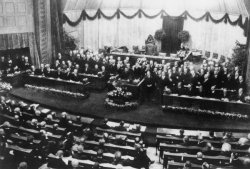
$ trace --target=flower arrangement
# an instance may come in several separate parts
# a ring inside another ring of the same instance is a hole
[[[236,44],[234,48],[233,47],[233,52],[231,57],[232,59],[230,65],[231,63],[231,69],[234,69],[234,67],[238,66],[240,71],[244,74],[246,73],[246,68],[247,64],[246,59],[247,61],[247,46],[239,43],[240,42],[236,41]]]
[[[54,94],[58,94],[66,96],[68,96],[76,98],[83,99],[87,98],[87,95],[85,94],[80,93],[76,93],[68,91],[61,90],[47,87],[36,86],[34,85],[25,84],[26,89],[27,88],[32,89],[39,91],[48,92]]]
[[[132,97],[132,93],[130,92],[129,92],[122,90],[122,88],[121,87],[117,87],[116,90],[113,90],[107,93],[107,96],[112,97],[121,97],[128,98]]]
[[[107,93],[107,98],[105,99],[105,103],[106,107],[115,108],[121,110],[131,110],[137,108],[138,104],[138,102],[133,100],[132,99],[133,96],[131,92],[127,91],[120,87],[116,87],[116,89],[111,91]]]
[[[112,99],[106,98],[105,101],[105,106],[111,108],[115,108],[119,110],[132,110],[137,108],[139,104],[137,103],[139,102],[135,101],[126,102],[123,104],[115,103]]]
[[[166,34],[163,29],[159,29],[158,31],[157,29],[154,36],[155,40],[159,41],[163,40],[166,36]]]
[[[2,82],[0,82],[0,90],[4,90],[9,91],[13,88],[12,87],[10,83]]]
[[[231,113],[227,112],[224,112],[209,110],[196,109],[192,108],[184,107],[168,106],[162,106],[163,110],[169,110],[169,111],[186,113],[199,114],[197,115],[202,114],[204,116],[217,117],[221,117],[229,119],[241,120],[245,120],[249,119],[248,115],[243,115],[235,112]]]
[[[187,42],[189,39],[190,35],[188,31],[182,30],[184,31],[180,31],[178,34],[178,39],[182,42]]]

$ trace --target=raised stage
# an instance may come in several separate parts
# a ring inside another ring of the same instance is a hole
[[[81,115],[90,117],[101,118],[108,118],[112,120],[118,121],[123,120],[125,121],[144,124],[148,126],[161,127],[177,128],[194,129],[213,130],[217,131],[219,130],[246,131],[250,131],[250,121],[242,121],[226,120],[210,118],[204,118],[200,116],[187,114],[177,114],[169,111],[163,112],[159,103],[147,102],[142,103],[136,110],[130,111],[121,111],[113,110],[105,108],[104,101],[106,97],[106,91],[100,93],[92,92],[89,98],[81,101],[76,99],[51,95],[42,92],[36,93],[26,88],[21,87],[15,88],[9,93],[15,97],[18,97],[31,102],[35,102],[48,107],[63,111],[66,111],[72,114]]]

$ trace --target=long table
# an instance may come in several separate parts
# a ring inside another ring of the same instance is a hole
[[[196,161],[197,157],[196,155],[192,155],[185,153],[176,153],[164,152],[164,161],[163,165],[165,169],[166,168],[168,164],[169,161],[173,160],[177,162],[181,162],[190,161],[192,163],[194,161]],[[230,159],[231,158],[219,155],[217,156],[203,156],[204,161],[209,162],[207,163],[220,166],[229,165],[230,163]]]
[[[203,147],[195,146],[186,146],[178,144],[174,144],[160,143],[159,148],[160,152],[159,159],[163,157],[164,151],[173,152],[181,152],[191,154],[196,154],[198,152],[202,151]],[[243,156],[247,154],[248,154],[248,150],[235,149],[231,149],[231,152],[240,154],[239,155],[239,156]],[[221,148],[215,148],[211,151],[213,151],[215,155],[219,155],[221,152]]]
[[[133,94],[133,99],[138,99],[140,98],[140,94],[142,90],[142,85],[145,79],[144,78],[139,81],[140,82],[135,83],[130,81],[124,80],[116,80],[117,86],[118,87],[124,87],[130,92]],[[113,88],[113,85],[111,81],[108,81],[108,87],[109,85],[108,89],[111,88]]]
[[[82,160],[74,158],[73,159],[70,155],[70,157],[63,157],[62,159],[67,165],[69,162],[70,161],[78,161],[80,166],[82,167],[80,168],[94,168],[95,162],[90,160]],[[117,165],[115,165],[108,163],[100,163],[100,167],[98,168],[105,169],[116,169],[117,167]],[[55,155],[51,154],[49,154],[48,158],[53,159],[58,158]],[[122,166],[123,169],[136,169],[130,166]],[[43,167],[46,168],[47,168],[47,164],[44,164]]]
[[[141,54],[125,53],[113,52],[110,54],[114,57],[121,57],[122,59],[126,59],[124,58],[129,57],[131,62],[134,63],[135,63],[138,58],[145,58],[149,60],[160,61],[161,63],[161,60],[165,60],[167,62],[171,62],[180,61],[180,58],[171,57],[167,56],[163,57],[164,56],[157,56],[145,55]]]
[[[128,146],[122,146],[109,143],[105,143],[104,146],[106,148],[110,150],[110,152],[121,151],[123,155],[128,155],[134,157],[136,154],[136,149],[134,147]],[[91,149],[97,146],[99,146],[99,142],[86,140],[85,143],[87,145],[91,147]]]
[[[26,73],[17,73],[15,74],[10,74],[2,76],[2,80],[9,83],[14,87],[17,87],[22,86],[23,82],[23,75]]]
[[[38,86],[50,87],[62,90],[78,93],[82,93],[86,92],[86,86],[90,85],[89,84],[89,82],[84,83],[80,82],[71,81],[59,79],[44,77],[45,76],[30,75],[29,76],[25,76],[25,81],[24,79],[25,84],[37,85]]]
[[[100,76],[91,74],[79,73],[79,76],[82,78],[88,78],[88,80],[90,83],[87,88],[88,88],[96,90],[104,90],[106,86],[107,82],[107,81],[106,77],[102,75]]]
[[[181,96],[165,94],[164,92],[163,97],[163,105],[170,106],[178,106],[192,108],[196,109],[211,110],[225,112],[235,112],[245,114],[249,114],[250,116],[250,104],[244,103],[234,102],[232,101],[228,102],[216,99],[205,98],[201,97]]]
[[[125,53],[113,52],[110,54],[116,57],[128,57],[143,58],[152,59],[167,60],[174,61],[178,61],[181,59],[179,58],[171,57],[167,56],[163,57],[164,56],[159,56],[147,55],[141,54]]]

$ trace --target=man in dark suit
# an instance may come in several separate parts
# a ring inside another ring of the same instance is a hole
[[[198,152],[196,156],[198,157],[196,159],[192,161],[192,163],[200,165],[202,165],[204,161],[203,158],[203,153],[202,152]]]
[[[154,79],[151,74],[150,71],[147,71],[146,76],[144,82],[145,89],[144,92],[146,96],[146,99],[149,101],[151,101],[152,98],[151,97],[153,93],[155,88],[155,84]]]
[[[21,70],[25,70],[25,56],[23,55],[22,54],[21,59],[19,65]]]
[[[115,127],[114,129],[118,131],[127,131],[127,129],[124,125],[124,121],[121,121],[119,125],[120,126]]]
[[[108,163],[110,162],[106,160],[103,155],[103,150],[102,149],[98,149],[97,151],[97,155],[96,156],[92,158],[92,161],[100,163]]]
[[[62,79],[63,75],[63,74],[60,67],[58,67],[56,72],[55,70],[53,77],[55,78],[59,78]]]
[[[145,150],[139,145],[138,145],[136,149],[137,149],[136,156],[135,154],[133,164],[132,166],[136,168],[142,168],[149,169],[150,165],[151,164],[155,162],[153,161],[151,161],[149,157],[147,155]]]
[[[97,72],[101,72],[100,71],[98,64],[95,64],[93,71],[92,69],[92,74],[97,75],[99,73]]]
[[[103,122],[100,126],[101,128],[106,129],[111,128],[107,125],[108,119],[106,117]]]
[[[246,84],[243,78],[243,76],[239,76],[237,86],[237,91],[240,87],[241,88],[243,89],[243,93],[247,92],[246,91]]]
[[[44,75],[44,69],[45,71],[44,64],[41,64],[40,68],[37,68],[35,71],[35,75]]]
[[[56,153],[56,157],[54,158],[50,158],[47,165],[49,167],[59,169],[59,168],[62,169],[67,169],[67,166],[62,159],[63,157],[63,152],[64,151],[60,150]]]
[[[74,69],[73,73],[70,75],[70,80],[78,82],[79,80],[80,82],[80,76],[79,78],[77,69]]]
[[[83,73],[87,74],[91,74],[91,68],[90,68],[88,63],[85,63],[85,64],[84,68]]]
[[[14,73],[14,66],[12,60],[9,60],[5,69],[5,73],[4,71],[5,74],[10,74]]]
[[[30,69],[31,67],[31,65],[27,56],[25,57],[24,68],[25,72],[26,71]]]
[[[237,98],[236,96],[236,101],[243,102],[244,104],[245,100],[245,96],[243,92],[243,88],[239,88]]]
[[[52,77],[53,74],[50,68],[51,67],[47,67],[45,72],[44,73],[45,77]]]
[[[3,56],[2,55],[0,62],[0,70],[2,70],[2,71],[6,69],[7,64],[6,63],[5,57]]]
[[[84,160],[88,159],[88,156],[84,154],[83,153],[84,147],[82,145],[78,145],[77,147],[77,151],[72,154],[72,157],[77,159]]]
[[[123,71],[121,75],[120,73],[120,78],[126,80],[132,79],[131,78],[131,74],[132,76],[131,72],[128,67],[125,67],[124,71]]]
[[[181,83],[180,81],[174,89],[172,93],[180,95],[187,95],[188,94],[187,90],[183,87],[182,81]]]
[[[60,119],[59,124],[60,127],[64,127],[64,128],[68,127],[68,117],[66,112],[62,112],[62,115]]]
[[[64,80],[70,80],[71,75],[70,68],[68,68],[62,73],[62,77],[60,77]]]
[[[233,79],[231,74],[229,73],[228,72],[227,77],[225,84],[225,88],[227,88],[229,90],[233,90],[234,88],[233,84],[234,86],[234,79]]]
[[[136,79],[140,78],[142,75],[142,70],[139,64],[140,63],[136,63],[134,67],[133,65],[133,78]]]
[[[202,94],[201,92],[202,96],[203,97],[210,97],[211,95],[211,83],[209,78],[209,74],[207,72],[204,77],[204,81],[201,87],[202,87]]]

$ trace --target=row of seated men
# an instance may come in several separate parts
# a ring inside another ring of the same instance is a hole
[[[28,57],[23,55],[19,58],[19,57],[12,59],[9,57],[7,57],[1,56],[0,65],[0,70],[2,73],[3,74],[11,74],[15,72],[23,71],[27,70],[31,68],[31,63]]]
[[[208,136],[206,138],[201,135],[195,136],[191,136],[185,135],[185,131],[181,128],[179,135],[174,135],[167,137],[167,139],[162,138],[160,142],[165,143],[176,145],[176,149],[172,150],[168,149],[168,158],[171,159],[171,153],[172,151],[174,156],[184,151],[182,150],[177,151],[178,146],[191,147],[194,149],[186,149],[187,157],[195,154],[197,158],[193,158],[191,162],[194,164],[203,165],[205,162],[210,169],[210,165],[207,160],[204,156],[226,157],[228,157],[227,163],[220,162],[219,164],[214,160],[212,164],[215,165],[220,165],[224,166],[228,165],[232,166],[236,168],[242,168],[246,162],[249,168],[250,156],[250,134],[248,134],[248,137],[235,138],[232,132],[224,132],[222,137],[216,137],[213,131],[210,131]],[[236,150],[247,150],[243,155],[233,151],[233,149]],[[181,158],[174,158],[179,162],[183,162],[183,157],[185,160],[185,155],[180,155]],[[220,151],[215,151],[218,147],[218,145],[221,145]],[[215,145],[215,142],[220,144]],[[201,147],[200,148],[196,150],[197,147]],[[190,163],[189,167],[192,168]],[[181,139],[175,139],[179,137]],[[233,143],[237,143],[234,146]]]
[[[1,154],[5,157],[6,161],[4,162],[7,166],[14,163],[13,159],[19,161],[24,158],[19,154],[14,152],[14,153],[9,154],[8,144],[16,144],[22,148],[33,150],[31,155],[25,159],[28,165],[35,166],[39,164],[47,162],[49,167],[54,168],[69,168],[62,160],[62,154],[66,157],[72,156],[73,158],[83,160],[90,160],[97,163],[110,163],[115,165],[120,164],[126,166],[131,166],[137,168],[143,167],[147,169],[152,162],[148,157],[147,158],[145,145],[142,139],[138,137],[134,139],[133,145],[128,146],[135,151],[133,151],[133,158],[123,158],[123,153],[126,154],[126,149],[119,151],[117,149],[111,149],[105,145],[108,144],[126,146],[126,138],[119,136],[114,136],[104,133],[98,136],[94,129],[89,127],[82,129],[77,133],[69,126],[72,122],[66,113],[62,113],[61,117],[57,118],[54,113],[43,116],[34,106],[22,107],[12,101],[8,101],[3,97],[1,97],[1,114],[3,113],[15,119],[9,119],[9,122],[6,122],[1,125],[0,130]],[[38,135],[28,134],[28,135],[18,131],[13,128],[12,125],[18,125],[32,130],[39,131]],[[13,135],[23,136],[27,137],[26,141],[20,143],[12,140]],[[124,126],[124,122],[121,122],[119,126],[111,129],[122,131],[128,130]],[[24,111],[29,113],[29,111],[34,113],[31,120],[26,118],[24,115]],[[115,153],[112,159],[107,160],[105,154],[106,153]],[[89,155],[83,152],[88,150],[92,150],[98,154],[96,155]],[[47,160],[49,154],[56,154],[59,158]],[[58,139],[52,139],[54,135],[59,135],[63,136]],[[105,121],[100,127],[105,127],[107,120],[103,120]],[[86,141],[93,140],[95,144],[91,144]],[[50,123],[53,127],[52,129],[47,127]],[[141,130],[138,128],[132,132],[137,132]],[[58,129],[63,127],[63,130]],[[53,122],[57,120],[57,123]],[[114,137],[116,139],[110,139]]]
[[[246,86],[243,78],[240,74],[240,70],[237,66],[230,73],[228,69],[228,64],[224,63],[219,65],[218,63],[212,62],[212,64],[205,61],[204,62],[198,71],[193,68],[192,63],[184,62],[184,64],[176,62],[172,65],[164,60],[160,63],[156,61],[143,59],[138,59],[133,66],[128,56],[123,60],[118,56],[116,60],[111,56],[104,56],[100,54],[95,54],[87,52],[85,55],[77,54],[75,55],[75,59],[64,61],[59,53],[58,58],[55,63],[51,67],[59,72],[50,76],[59,77],[66,79],[78,79],[77,72],[81,72],[89,74],[97,74],[99,73],[107,75],[118,74],[121,79],[129,80],[145,78],[145,89],[146,93],[152,93],[156,91],[161,95],[165,89],[166,90],[181,95],[186,95],[208,97],[213,97],[218,99],[235,100],[245,102],[245,98]],[[70,72],[75,75],[70,78]],[[45,70],[38,72],[47,72]],[[66,72],[67,78],[64,77]]]
[[[243,103],[245,101],[246,85],[242,75],[240,75],[240,71],[238,67],[235,67],[234,70],[229,70],[228,63],[219,64],[214,62],[210,63],[205,60],[199,70],[195,70],[191,62],[184,62],[184,64],[180,62],[175,62],[173,66],[164,60],[160,63],[156,61],[144,59],[138,59],[133,66],[129,57],[123,60],[118,56],[116,60],[112,55],[104,57],[102,54],[95,54],[89,50],[84,54],[77,53],[72,55],[72,58],[66,61],[60,52],[54,64],[45,66],[42,63],[41,68],[36,69],[32,66],[30,68],[33,74],[40,75],[44,75],[50,77],[60,78],[66,80],[80,81],[82,80],[77,73],[96,74],[101,74],[105,76],[118,74],[121,79],[129,80],[145,78],[145,89],[146,93],[150,92],[151,93],[156,92],[160,95],[166,90],[181,95],[186,95],[219,98],[217,99],[225,98],[231,100],[239,100]],[[146,97],[150,97],[150,95]],[[50,71],[55,70],[57,71]]]

